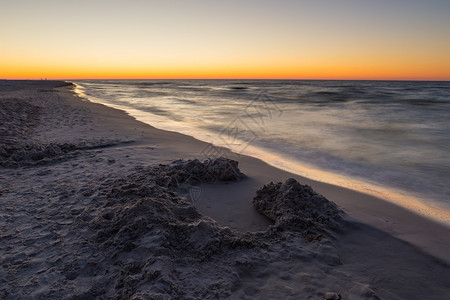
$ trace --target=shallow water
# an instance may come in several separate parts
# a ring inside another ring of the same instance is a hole
[[[237,80],[83,80],[77,82],[79,92],[85,94],[89,99],[126,110],[139,119],[159,128],[181,132],[205,141],[230,148],[236,152],[256,156],[276,166],[315,179],[357,189],[383,190],[413,197],[428,205],[450,211],[450,158],[450,82],[339,81]]]

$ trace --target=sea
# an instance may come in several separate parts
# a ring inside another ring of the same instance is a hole
[[[357,190],[402,203],[416,201],[438,209],[450,211],[450,82],[389,81],[283,80],[75,80],[77,93],[90,100],[127,111],[132,116],[157,128],[183,133],[216,146],[224,146],[239,154],[257,157],[276,167],[317,180]]]

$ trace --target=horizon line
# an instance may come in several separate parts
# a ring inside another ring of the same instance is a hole
[[[88,78],[90,77],[82,78],[47,78],[44,77],[40,78],[0,78],[0,80],[18,80],[40,81],[51,80],[55,81],[86,80],[259,80],[300,81],[406,81],[429,82],[449,82],[450,79],[385,79],[366,79],[344,78],[338,79],[340,78],[107,78],[109,77],[101,78]]]

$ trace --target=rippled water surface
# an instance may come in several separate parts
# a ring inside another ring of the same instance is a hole
[[[256,156],[268,160],[272,164],[294,171],[290,166],[298,163],[316,169],[342,175],[378,186],[390,188],[412,195],[433,206],[450,209],[450,101],[450,82],[331,81],[225,80],[91,80],[76,82],[83,93],[90,99],[130,111],[155,127],[181,132],[215,144],[225,146],[237,152]]]

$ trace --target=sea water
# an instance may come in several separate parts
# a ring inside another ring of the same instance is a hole
[[[125,110],[138,119],[158,128],[184,133],[218,146],[224,146],[238,153],[256,156],[277,167],[318,180],[356,189],[389,198],[389,194],[403,195],[414,198],[427,205],[448,211],[450,206],[450,82],[361,81],[273,80],[78,80],[78,91],[91,100]]]

